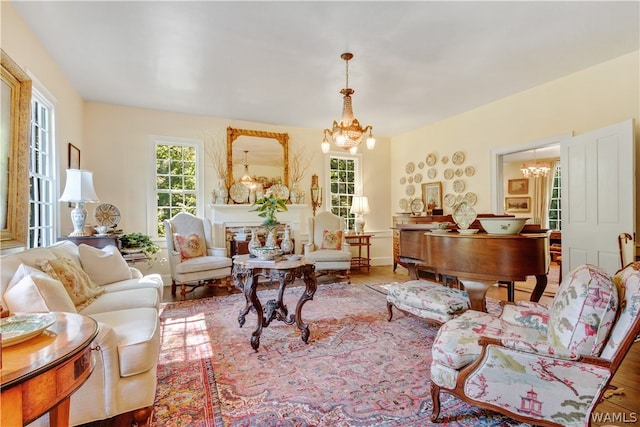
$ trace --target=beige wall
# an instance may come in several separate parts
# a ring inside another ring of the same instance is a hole
[[[390,212],[397,212],[399,200],[405,196],[405,186],[399,183],[402,176],[407,177],[405,166],[408,161],[416,161],[416,153],[420,154],[420,161],[429,153],[435,153],[439,159],[444,155],[450,156],[456,151],[463,151],[467,157],[464,165],[474,166],[476,171],[474,177],[464,177],[467,191],[475,192],[479,198],[475,210],[481,213],[491,212],[490,153],[492,149],[524,144],[568,133],[580,134],[629,119],[635,119],[636,148],[640,139],[640,121],[639,52],[635,52],[531,89],[469,111],[397,136],[392,137],[392,192]],[[438,161],[438,175],[435,180],[443,181],[443,193],[453,193],[451,180],[443,179],[444,166]],[[640,156],[640,150],[636,149],[636,157]]]

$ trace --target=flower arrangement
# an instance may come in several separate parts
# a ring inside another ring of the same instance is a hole
[[[251,210],[252,211],[260,212],[257,215],[265,219],[261,225],[268,226],[278,225],[280,223],[275,216],[277,212],[283,212],[288,210],[285,199],[276,197],[268,190],[266,195],[256,200],[251,206],[256,208]]]

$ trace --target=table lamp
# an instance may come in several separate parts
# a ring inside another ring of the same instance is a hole
[[[75,230],[68,236],[89,236],[84,230],[87,215],[87,211],[83,208],[84,203],[91,202],[98,202],[99,200],[95,192],[93,184],[93,172],[87,170],[71,169],[67,169],[67,175],[65,189],[59,201],[66,202],[75,203],[76,207],[71,212],[71,220]]]
[[[367,196],[353,196],[350,211],[350,213],[355,214],[355,229],[357,234],[363,234],[365,222],[364,221],[364,214],[370,213],[370,210]]]

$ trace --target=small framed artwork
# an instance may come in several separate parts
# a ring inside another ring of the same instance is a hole
[[[510,213],[523,212],[530,212],[531,208],[530,204],[532,199],[529,197],[505,197],[505,211]]]
[[[442,185],[441,181],[436,181],[438,182],[422,183],[422,198],[425,206],[428,210],[435,209],[442,209],[443,204],[442,191]]]
[[[70,143],[68,143],[68,168],[71,169],[79,169],[80,167],[80,149]]]
[[[508,193],[516,195],[519,194],[528,194],[528,189],[529,181],[526,177],[521,179],[508,179]]]

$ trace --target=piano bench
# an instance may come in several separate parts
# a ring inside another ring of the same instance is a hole
[[[387,299],[388,321],[391,321],[393,314],[392,309],[393,305],[398,309],[432,321],[441,324],[461,314],[470,308],[470,300],[466,291],[444,286],[438,283],[425,280],[413,280],[402,283],[394,283],[387,288]]]

